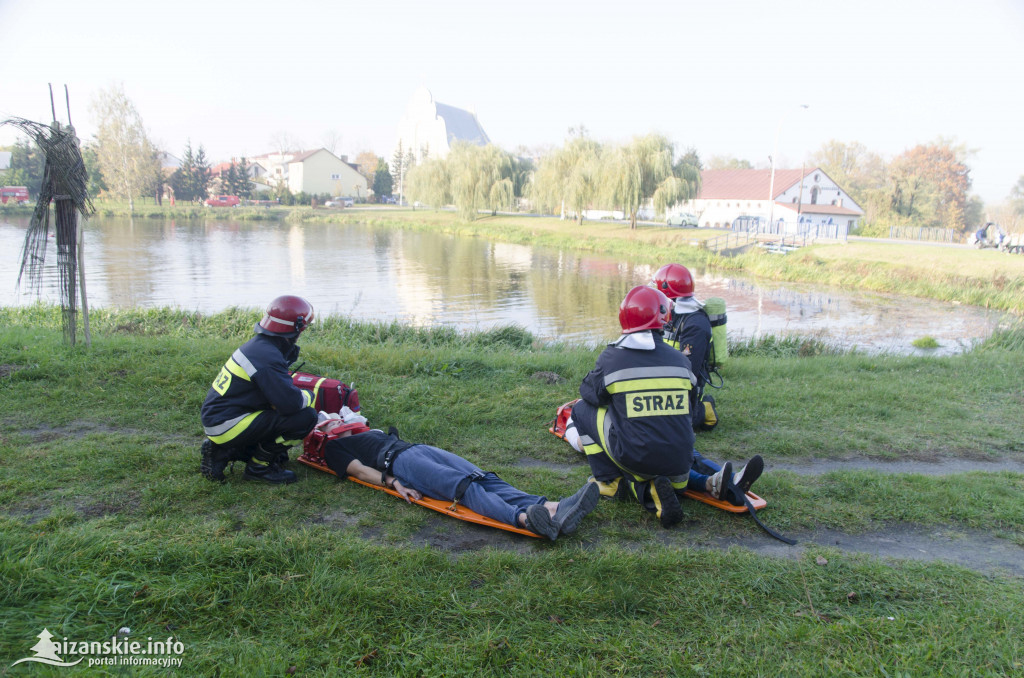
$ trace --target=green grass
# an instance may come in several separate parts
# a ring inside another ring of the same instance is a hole
[[[198,406],[223,359],[250,333],[254,313],[236,308],[211,317],[171,310],[93,312],[94,347],[62,345],[58,311],[48,306],[0,310],[0,664],[26,656],[42,627],[76,640],[100,640],[127,625],[136,637],[177,635],[185,645],[183,675],[280,675],[294,665],[298,675],[862,675],[1006,676],[1024,671],[1024,590],[1019,579],[937,563],[891,562],[813,546],[796,560],[706,547],[723,535],[768,541],[748,519],[689,504],[684,525],[668,532],[633,504],[604,502],[575,535],[551,544],[467,526],[301,466],[297,484],[276,488],[242,482],[238,470],[219,486],[197,475]],[[714,433],[699,437],[700,450],[710,458],[741,460],[759,451],[771,462],[815,458],[916,458],[1019,459],[1024,450],[1021,330],[1011,328],[969,354],[949,358],[871,357],[836,352],[794,339],[739,346],[724,370],[727,386],[716,394],[724,420]],[[539,346],[520,328],[476,334],[357,323],[331,317],[302,337],[304,369],[355,381],[372,425],[396,424],[407,438],[449,448],[524,488],[556,497],[572,492],[588,475],[580,456],[545,431],[557,405],[572,398],[598,351],[570,346]],[[761,517],[786,534],[828,528],[854,534],[904,529],[970,531],[1024,546],[1024,474],[975,472],[948,477],[839,469],[816,477],[769,471],[755,488],[771,502]],[[555,372],[563,383],[532,378],[536,372]]]
[[[934,349],[939,347],[940,345],[934,337],[925,335],[927,336],[920,337],[911,342],[914,347],[925,349]]]

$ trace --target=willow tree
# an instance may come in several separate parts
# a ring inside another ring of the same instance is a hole
[[[159,166],[155,147],[148,138],[139,113],[120,85],[116,85],[107,90],[101,90],[93,100],[91,108],[97,120],[96,146],[100,168],[109,189],[115,196],[128,201],[130,213],[134,208],[134,198],[142,194],[154,172],[154,165]]]
[[[411,169],[406,179],[406,192],[410,201],[424,203],[437,209],[453,203],[450,177],[447,163],[441,159],[428,159]]]
[[[565,207],[574,212],[582,225],[584,211],[589,208],[597,197],[600,187],[601,146],[598,142],[581,135],[570,139],[563,147],[546,157],[540,162],[531,187],[531,198],[541,206],[564,213]]]
[[[479,146],[464,142],[456,142],[445,159],[426,159],[408,173],[408,194],[410,199],[439,207],[453,203],[462,217],[467,220],[473,220],[481,209],[487,209],[493,214],[502,209],[511,209],[516,199],[522,195],[522,190],[529,168],[516,157],[493,145]]]
[[[701,187],[701,161],[695,150],[691,149],[682,156],[673,166],[672,176],[665,178],[655,190],[652,200],[655,211],[659,214],[663,214],[673,206],[696,197]]]
[[[674,185],[676,178],[673,173],[673,144],[663,135],[652,134],[641,137],[635,137],[631,143],[614,149],[607,161],[602,163],[602,186],[606,201],[621,207],[629,216],[631,230],[636,228],[637,213],[653,196],[667,179]],[[667,185],[663,191],[664,197],[671,197],[672,191]]]

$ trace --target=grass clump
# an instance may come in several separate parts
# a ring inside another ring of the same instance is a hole
[[[939,347],[940,345],[934,337],[930,336],[924,336],[916,339],[911,342],[914,347],[922,349],[934,349]]]

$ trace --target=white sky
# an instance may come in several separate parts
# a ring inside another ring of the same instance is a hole
[[[41,121],[51,120],[47,82],[56,86],[58,118],[64,120],[63,84],[70,88],[73,120],[84,138],[95,132],[88,105],[97,90],[120,82],[136,105],[154,141],[177,156],[189,138],[215,161],[271,151],[273,136],[285,131],[308,148],[321,146],[328,130],[341,136],[338,152],[353,156],[365,148],[390,158],[398,123],[415,89],[424,84],[440,102],[475,110],[492,141],[505,148],[562,144],[569,127],[583,123],[599,141],[620,141],[652,131],[664,133],[683,147],[694,145],[703,158],[729,154],[766,167],[779,129],[779,167],[795,166],[827,140],[858,141],[887,158],[942,136],[969,146],[974,191],[989,203],[1002,201],[1024,171],[1024,1],[1020,0],[683,0],[630,2],[535,0],[502,3],[479,0],[292,0],[174,0],[0,0],[0,119],[14,115]],[[0,144],[12,143],[15,133],[0,127]]]

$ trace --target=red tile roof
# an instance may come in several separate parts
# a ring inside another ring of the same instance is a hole
[[[701,173],[702,183],[699,199],[732,199],[767,200],[771,187],[771,170],[737,169],[706,170]],[[775,169],[774,192],[776,197],[800,181],[802,177],[817,171],[816,167],[805,170]]]

